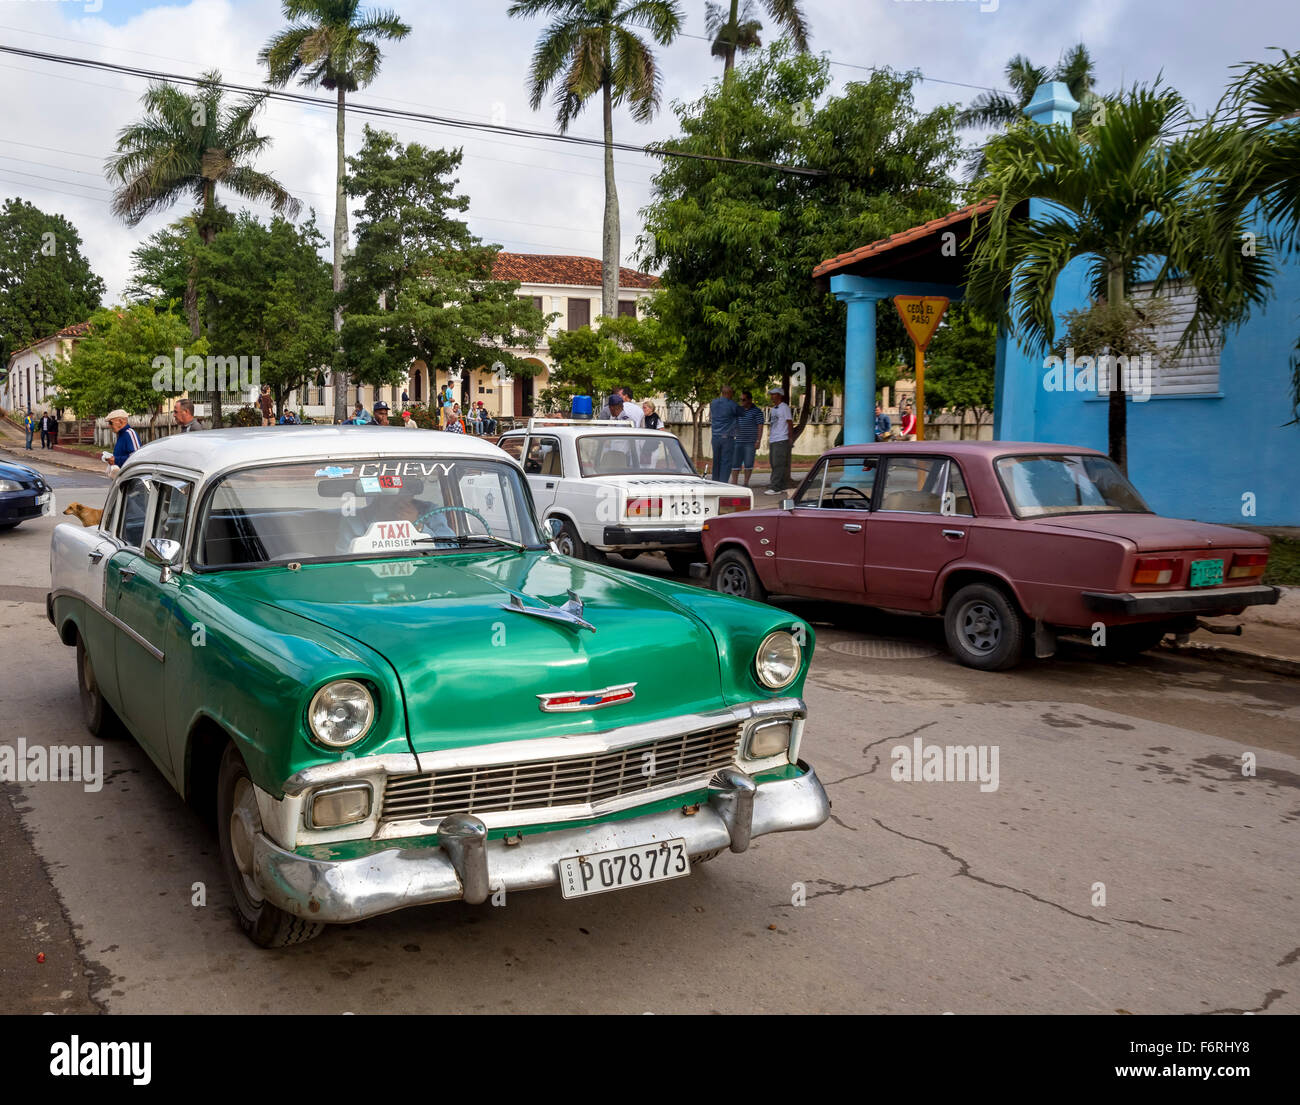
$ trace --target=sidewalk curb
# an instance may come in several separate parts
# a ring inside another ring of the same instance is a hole
[[[1300,679],[1300,660],[1258,653],[1207,643],[1191,643],[1184,645],[1166,644],[1161,647],[1176,655],[1207,659],[1265,671]]]
[[[42,462],[73,471],[91,475],[103,473],[97,473],[88,468],[49,458],[42,458]],[[13,448],[0,442],[0,453],[10,456],[21,463],[28,463],[25,454],[29,451],[21,448]],[[30,450],[35,454],[39,450]],[[51,450],[43,450],[42,452],[51,452]]]

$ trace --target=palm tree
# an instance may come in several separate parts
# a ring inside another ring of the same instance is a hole
[[[963,128],[1004,129],[1015,125],[1024,119],[1024,110],[1030,103],[1038,87],[1047,81],[1060,81],[1066,84],[1072,97],[1081,105],[1075,116],[1075,126],[1081,129],[1090,122],[1094,105],[1099,98],[1095,92],[1095,66],[1089,52],[1082,42],[1067,50],[1053,69],[1035,66],[1026,55],[1016,54],[1006,65],[1004,73],[1013,95],[997,91],[981,92],[968,106],[957,114],[957,124]],[[983,147],[972,154],[966,164],[973,179],[984,175],[986,165]]]
[[[248,201],[268,203],[275,212],[296,218],[301,206],[275,178],[254,168],[251,163],[272,141],[255,130],[254,119],[266,100],[265,94],[249,94],[231,105],[224,104],[220,72],[205,72],[192,95],[168,83],[152,83],[142,98],[144,118],[123,128],[118,134],[116,152],[106,160],[106,175],[115,185],[111,211],[133,228],[153,212],[163,211],[187,196],[194,201],[193,226],[204,245],[210,245],[229,215],[217,200],[217,186],[229,189]],[[184,304],[194,338],[201,334],[196,291],[197,258],[191,258]],[[220,392],[212,395],[213,425],[222,424]]]
[[[988,174],[980,184],[999,196],[986,224],[978,229],[967,277],[967,302],[976,312],[1009,326],[1027,351],[1042,355],[1057,338],[1052,303],[1061,272],[1076,258],[1084,262],[1094,304],[1115,319],[1130,301],[1128,294],[1152,261],[1159,262],[1155,289],[1178,278],[1196,288],[1196,307],[1178,348],[1204,340],[1219,328],[1238,324],[1269,297],[1270,284],[1266,262],[1236,249],[1245,223],[1239,211],[1226,218],[1217,207],[1216,153],[1222,141],[1212,127],[1192,128],[1187,104],[1175,91],[1137,87],[1108,104],[1105,124],[1080,132],[1070,127],[1024,123],[988,143]],[[1111,459],[1126,469],[1126,410],[1122,379],[1112,378],[1109,399],[1109,438]],[[1044,202],[1042,210],[1023,210],[1030,198]]]
[[[651,47],[635,30],[643,28],[658,45],[668,46],[680,30],[682,17],[677,0],[516,0],[507,11],[510,16],[553,15],[555,19],[544,31],[536,44],[529,75],[531,106],[537,111],[548,89],[553,88],[559,130],[564,133],[588,100],[599,92],[603,106],[605,198],[602,244],[602,315],[616,317],[620,250],[620,221],[613,158],[613,106],[627,101],[635,121],[648,122],[660,105],[661,79]]]
[[[750,0],[730,0],[729,10],[711,2],[706,4],[706,24],[709,34],[713,36],[712,56],[724,58],[724,79],[734,67],[737,52],[745,52],[760,45],[759,34],[763,25],[754,17],[754,3]],[[785,31],[798,51],[806,53],[809,49],[807,20],[801,9],[799,0],[762,0],[763,6],[774,23]],[[728,14],[724,20],[724,9]]]
[[[283,88],[295,75],[304,87],[321,87],[336,92],[336,176],[333,245],[333,287],[337,299],[343,284],[343,262],[347,241],[347,215],[345,193],[345,95],[370,84],[379,72],[382,56],[378,43],[384,40],[402,40],[412,29],[393,12],[361,10],[360,0],[282,0],[282,12],[291,25],[275,35],[259,53],[259,60],[268,66],[268,84]],[[336,342],[336,362],[333,374],[335,418],[339,423],[347,417],[347,378],[339,363]],[[335,302],[334,323],[336,333],[342,329],[342,302]]]

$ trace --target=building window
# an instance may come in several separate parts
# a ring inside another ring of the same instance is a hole
[[[567,299],[568,330],[572,331],[590,325],[590,300],[585,298],[571,298]]]
[[[1135,377],[1130,367],[1129,389],[1135,392],[1148,390],[1151,396],[1162,396],[1214,394],[1220,390],[1220,360],[1223,344],[1222,331],[1216,332],[1210,341],[1193,346],[1176,357],[1174,351],[1194,311],[1197,291],[1188,281],[1169,281],[1158,296],[1165,301],[1169,309],[1165,318],[1151,333],[1162,352],[1152,358],[1150,379],[1144,370]],[[1141,282],[1131,288],[1130,299],[1136,306],[1153,297],[1154,282]],[[1099,365],[1097,381],[1099,395],[1109,392],[1109,373]]]
[[[543,298],[542,296],[533,296],[532,301],[534,308],[540,313],[544,313]]]
[[[636,300],[620,300],[618,303],[617,313],[618,317],[637,317]]]

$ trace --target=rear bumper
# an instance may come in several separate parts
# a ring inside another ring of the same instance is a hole
[[[466,815],[443,819],[437,847],[397,848],[350,860],[313,859],[280,847],[263,834],[256,836],[254,862],[257,881],[267,899],[285,911],[312,921],[340,923],[352,922],[407,907],[461,899],[478,904],[499,890],[511,891],[557,886],[559,859],[674,839],[685,839],[687,854],[694,856],[726,849],[743,852],[753,837],[777,832],[814,829],[829,819],[830,802],[813,769],[800,762],[803,774],[793,778],[760,783],[734,768],[722,769],[710,783],[710,798],[688,815],[679,809],[531,835],[509,846],[504,839],[490,840],[482,820]]]
[[[1279,602],[1280,588],[1266,585],[1256,585],[1212,590],[1188,590],[1140,593],[1105,593],[1084,591],[1082,595],[1085,605],[1091,610],[1132,615],[1161,614],[1211,614],[1235,611],[1250,605],[1273,604]]]
[[[603,534],[602,546],[616,549],[631,548],[659,549],[666,548],[699,549],[701,544],[701,528],[671,528],[645,529],[622,526],[605,526]]]

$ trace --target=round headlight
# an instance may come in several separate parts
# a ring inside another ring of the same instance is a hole
[[[341,680],[326,685],[315,693],[308,710],[308,719],[312,733],[319,742],[331,748],[344,748],[364,738],[373,723],[375,712],[374,701],[368,690],[359,682],[352,680]]]
[[[757,676],[763,685],[774,690],[779,690],[791,684],[799,673],[802,655],[800,646],[791,633],[784,631],[777,631],[768,635],[759,646],[755,662]]]

